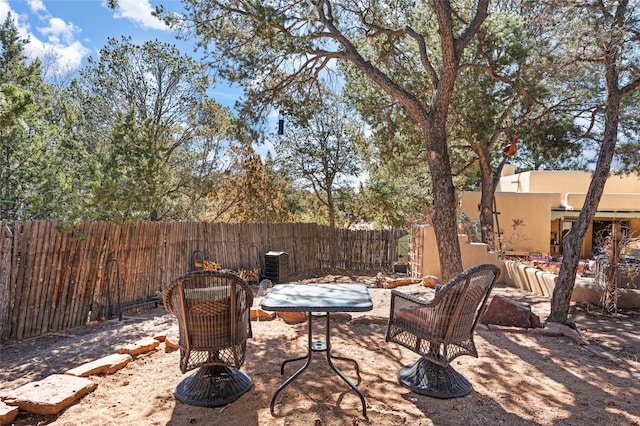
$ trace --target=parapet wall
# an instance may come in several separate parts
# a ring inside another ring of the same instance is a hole
[[[545,272],[535,268],[515,261],[508,260],[503,262],[501,280],[507,285],[526,291],[551,298],[554,290],[557,278],[556,274]],[[601,287],[594,283],[593,279],[580,278],[576,280],[571,298],[571,302],[581,302],[601,306],[601,301],[602,291]],[[618,289],[619,294],[617,305],[619,309],[635,309],[640,308],[640,290]]]

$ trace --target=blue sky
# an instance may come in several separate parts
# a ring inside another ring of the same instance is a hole
[[[134,44],[156,39],[176,45],[186,54],[194,53],[194,43],[177,40],[173,31],[150,13],[159,4],[172,11],[179,11],[183,8],[180,0],[119,0],[120,8],[117,12],[109,9],[103,0],[0,0],[0,19],[3,23],[7,15],[11,13],[21,34],[29,38],[31,42],[26,46],[28,56],[42,58],[45,64],[50,64],[50,72],[64,73],[68,74],[80,68],[90,55],[98,59],[100,49],[105,45],[109,37],[131,36]],[[220,104],[232,107],[240,92],[220,83],[209,92]]]

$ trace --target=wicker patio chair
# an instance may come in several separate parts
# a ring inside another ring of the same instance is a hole
[[[473,389],[470,381],[462,374],[454,370],[450,363],[454,359],[463,355],[478,356],[473,339],[473,333],[479,319],[483,313],[492,288],[500,272],[496,266],[487,264],[471,268],[458,275],[438,290],[431,302],[392,289],[390,312],[386,341],[397,343],[422,356],[417,362],[400,368],[397,379],[406,387],[417,393],[438,398],[451,398],[467,395]]]
[[[182,380],[176,387],[175,394],[178,400],[191,405],[212,407],[225,405],[237,399],[252,387],[252,379],[238,369],[245,363],[246,340],[252,336],[250,317],[250,311],[253,301],[253,294],[247,283],[237,275],[220,271],[196,270],[176,278],[163,292],[163,300],[165,307],[177,317],[179,330],[180,366],[182,373],[197,369]]]

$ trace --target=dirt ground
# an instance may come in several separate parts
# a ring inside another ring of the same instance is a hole
[[[471,380],[474,390],[466,397],[444,400],[414,394],[397,382],[397,372],[403,365],[417,361],[417,355],[395,344],[385,342],[386,325],[383,320],[389,315],[390,289],[375,288],[374,276],[324,275],[305,280],[319,282],[362,282],[369,285],[374,304],[374,311],[352,314],[353,320],[332,321],[332,354],[354,358],[359,362],[361,375],[359,381],[352,364],[338,360],[334,362],[362,391],[366,399],[368,417],[363,418],[360,399],[328,367],[323,353],[315,353],[311,366],[278,397],[273,417],[269,410],[270,397],[278,386],[299,367],[295,363],[287,365],[284,377],[279,374],[280,363],[286,358],[305,353],[307,338],[307,324],[288,325],[281,320],[252,322],[254,336],[248,343],[247,358],[243,369],[253,380],[253,388],[238,400],[224,407],[205,408],[186,405],[176,400],[172,393],[183,376],[178,368],[179,352],[166,350],[163,343],[155,351],[137,358],[115,374],[91,377],[98,385],[97,389],[56,416],[42,416],[21,412],[14,425],[213,425],[236,426],[269,425],[589,425],[640,425],[640,338],[637,334],[640,312],[626,312],[610,316],[601,315],[594,307],[574,306],[570,314],[579,334],[590,343],[582,346],[569,337],[478,328],[475,337],[480,357],[459,357],[453,366]],[[116,352],[123,345],[166,330],[176,324],[173,316],[161,308],[131,313],[120,322],[103,322],[97,327],[82,327],[0,347],[0,393]],[[531,305],[533,311],[544,320],[550,308],[548,299],[498,285],[493,291]],[[398,289],[427,298],[433,295],[433,289],[414,284]],[[315,321],[314,339],[322,340],[324,321]],[[359,316],[372,320],[356,321]]]

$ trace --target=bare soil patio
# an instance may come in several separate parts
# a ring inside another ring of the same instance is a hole
[[[311,367],[285,390],[276,405],[276,417],[270,415],[268,403],[273,392],[297,366],[288,366],[284,377],[279,375],[279,364],[287,357],[305,353],[306,323],[289,325],[280,319],[253,322],[254,337],[248,343],[247,359],[243,370],[253,378],[254,387],[236,402],[221,408],[204,408],[185,405],[173,398],[173,389],[183,377],[178,367],[179,353],[174,350],[165,350],[163,343],[157,350],[140,356],[112,375],[90,376],[98,385],[97,389],[56,416],[42,416],[21,412],[13,424],[20,425],[184,425],[188,424],[245,426],[264,425],[483,425],[491,424],[520,425],[640,424],[640,339],[637,332],[640,321],[640,312],[628,311],[610,316],[601,315],[598,309],[584,305],[572,306],[571,317],[587,346],[569,337],[546,332],[478,327],[476,337],[480,358],[462,357],[455,361],[455,367],[472,381],[474,388],[470,395],[458,399],[442,400],[416,395],[398,384],[396,375],[400,366],[417,360],[414,353],[384,341],[391,289],[374,288],[375,277],[351,274],[317,275],[303,281],[328,282],[363,282],[370,285],[375,309],[371,312],[352,314],[352,321],[333,321],[332,341],[334,353],[358,359],[361,371],[359,386],[367,401],[368,419],[362,418],[360,399],[327,368],[325,360],[317,353]],[[82,327],[0,347],[0,393],[113,353],[127,343],[160,333],[175,325],[175,319],[161,307],[127,317],[121,322],[102,322],[96,327]],[[531,305],[533,311],[544,321],[549,311],[549,299],[499,285],[493,292]],[[398,290],[430,298],[434,290],[413,283]],[[337,364],[353,382],[358,381],[351,365],[337,360]],[[314,322],[315,335],[323,336],[323,321]]]

